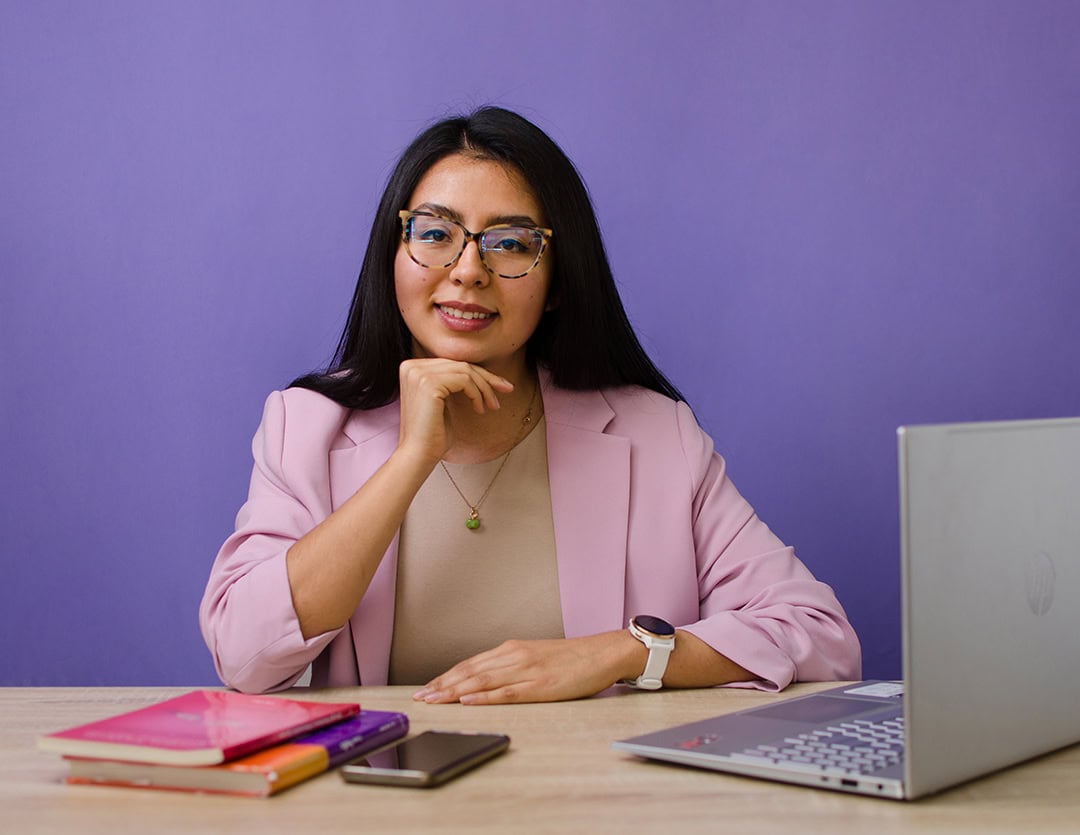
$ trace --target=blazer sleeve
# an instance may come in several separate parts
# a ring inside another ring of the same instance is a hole
[[[699,595],[700,620],[683,628],[756,675],[758,680],[732,685],[780,691],[793,681],[854,680],[861,678],[861,651],[859,641],[831,587],[815,579],[809,570],[757,515],[728,478],[724,459],[714,451],[712,439],[701,429],[686,404],[679,403],[679,429],[694,491],[692,521]]]
[[[340,629],[304,640],[294,608],[286,570],[286,554],[290,546],[314,527],[323,515],[315,491],[291,487],[285,472],[286,401],[281,392],[273,392],[266,401],[262,420],[252,442],[254,464],[247,500],[237,514],[234,533],[226,540],[215,560],[199,611],[200,627],[222,682],[238,690],[255,693],[284,689],[293,685]]]

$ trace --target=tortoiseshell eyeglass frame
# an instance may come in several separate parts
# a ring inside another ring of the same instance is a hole
[[[470,241],[475,241],[480,252],[481,261],[487,271],[506,279],[515,279],[524,277],[534,270],[541,260],[553,235],[553,229],[517,224],[497,224],[473,233],[459,222],[430,212],[400,210],[398,214],[402,228],[401,232],[406,251],[412,261],[422,267],[432,269],[442,269],[450,267],[457,263]],[[509,275],[497,272],[488,264],[484,257],[484,250],[481,245],[481,237],[492,230],[522,228],[538,233],[541,239],[540,248],[535,259],[528,269],[520,273]],[[431,217],[453,224],[461,229],[464,234],[462,245],[457,255],[448,263],[440,265],[425,264],[415,257],[409,245],[408,234],[408,223],[414,217]]]

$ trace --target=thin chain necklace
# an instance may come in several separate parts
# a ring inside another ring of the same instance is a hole
[[[512,446],[504,456],[502,461],[478,501],[474,504],[467,498],[451,474],[444,461],[440,460],[440,464],[451,483],[471,512],[465,521],[466,528],[473,531],[479,529],[481,522],[479,515],[479,508],[490,492],[495,482],[505,466],[514,448],[519,444],[532,420],[532,412],[538,391],[538,383],[534,388],[525,414]]]

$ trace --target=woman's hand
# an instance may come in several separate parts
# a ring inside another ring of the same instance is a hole
[[[401,420],[400,424],[399,449],[412,451],[419,456],[434,462],[444,457],[453,443],[447,407],[451,398],[457,395],[467,399],[475,413],[480,414],[500,408],[498,394],[511,392],[514,387],[510,381],[481,367],[463,362],[438,358],[409,359],[400,365],[399,374]]]
[[[558,701],[592,696],[616,683],[637,667],[644,667],[646,653],[643,645],[623,630],[586,637],[542,640],[509,640],[494,648],[461,662],[414,694],[413,699],[430,703],[460,702],[466,704],[483,704]]]
[[[644,645],[624,629],[580,638],[545,640],[510,640],[493,649],[461,662],[414,693],[414,700],[436,703],[486,704],[567,700],[592,696],[621,681],[637,678],[645,668],[648,653]],[[676,644],[663,679],[665,687],[709,687],[736,681],[751,681],[758,677],[714,649],[692,633],[677,629]]]

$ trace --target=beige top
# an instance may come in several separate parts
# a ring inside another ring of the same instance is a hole
[[[542,419],[513,451],[478,511],[482,526],[473,531],[464,526],[470,511],[441,466],[435,468],[412,502],[403,522],[399,541],[394,625],[389,668],[389,684],[424,684],[462,660],[511,639],[564,638],[547,467],[546,434]],[[446,464],[451,474],[471,503],[480,499],[502,462],[502,458],[476,465]]]

